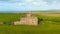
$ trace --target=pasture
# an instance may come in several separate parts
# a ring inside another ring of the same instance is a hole
[[[20,14],[20,13],[18,14],[18,13],[0,13],[0,22],[4,22],[5,24],[0,25],[0,34],[60,34],[60,14],[59,13],[52,13],[52,14],[51,13],[34,13],[32,15],[34,15],[34,16],[38,17],[39,21],[41,21],[39,22],[38,26],[26,26],[26,25],[19,25],[19,26],[17,25],[16,27],[15,25],[9,25],[11,22],[14,22],[14,21],[19,21],[21,17],[25,17],[26,15],[25,13],[24,14]],[[42,21],[40,19],[44,19]],[[53,17],[52,15],[54,15]],[[58,17],[56,17],[58,15]],[[56,15],[56,14],[58,14]]]

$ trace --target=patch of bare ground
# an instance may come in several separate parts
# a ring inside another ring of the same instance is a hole
[[[42,14],[40,15],[51,16],[60,17],[60,14]]]
[[[58,13],[51,13],[45,12],[47,13],[42,12],[40,13],[34,13],[36,14],[44,16],[49,16],[60,17],[60,12]]]

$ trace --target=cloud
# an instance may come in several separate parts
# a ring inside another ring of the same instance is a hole
[[[32,2],[33,5],[38,5],[38,2]]]
[[[53,2],[55,0],[42,0],[48,2]]]
[[[57,0],[42,0],[48,4],[46,5],[53,5],[57,3]]]
[[[31,4],[34,6],[40,6],[41,3],[37,2],[32,2]]]
[[[18,4],[20,7],[24,7],[25,5],[25,3],[18,3]]]
[[[13,2],[18,2],[20,0],[9,0]]]
[[[38,0],[25,0],[25,2],[30,4],[34,6],[38,6],[39,4]]]
[[[10,1],[8,0],[0,0],[1,1]]]
[[[0,0],[0,1],[4,2],[2,1],[7,2],[19,2],[21,0]]]
[[[60,0],[43,0],[43,1],[51,4],[54,3],[59,3],[60,1]]]
[[[24,0],[27,2],[32,2],[34,0]]]

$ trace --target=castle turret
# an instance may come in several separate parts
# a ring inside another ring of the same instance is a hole
[[[30,17],[31,15],[31,13],[27,13],[27,17]]]

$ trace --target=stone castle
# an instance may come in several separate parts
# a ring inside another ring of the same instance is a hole
[[[18,21],[14,22],[14,25],[38,25],[38,21],[37,17],[31,15],[31,13],[27,13],[27,16],[25,17],[23,17],[19,20],[21,21]]]

